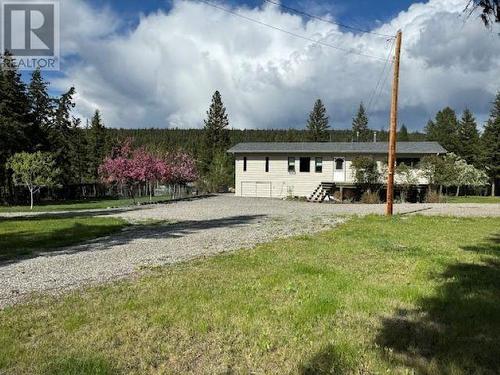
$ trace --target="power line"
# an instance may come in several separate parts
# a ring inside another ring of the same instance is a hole
[[[340,47],[324,42],[320,40],[316,40],[293,32],[280,28],[246,16],[232,10],[206,0],[197,0],[208,5],[215,8],[231,14],[241,18],[267,27],[307,41],[320,45],[327,47],[345,52],[346,54],[350,54],[357,55],[374,59],[381,61],[385,61],[385,58],[383,58],[363,53],[350,49]]]
[[[377,92],[380,87],[380,91],[379,96],[381,92],[381,91],[385,86],[385,82],[387,78],[385,71],[389,62],[391,58],[393,46],[394,46],[395,40],[393,39],[391,44],[389,48],[389,52],[382,71],[375,87],[370,96],[370,98],[368,103],[367,112],[369,116],[372,108],[372,103],[373,101],[377,95]],[[385,76],[385,80],[383,85],[381,87],[380,84]],[[377,99],[373,104],[376,105],[377,101]]]
[[[380,37],[389,38],[395,38],[395,36],[386,34],[379,33],[364,29],[358,28],[341,23],[331,20],[324,18],[319,17],[297,9],[287,6],[275,1],[271,0],[262,0],[264,1],[282,8],[305,16],[314,19],[324,22],[336,25],[344,28],[363,33],[375,35]]]

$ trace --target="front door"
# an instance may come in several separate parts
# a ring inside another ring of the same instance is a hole
[[[345,167],[345,158],[341,157],[335,157],[334,160],[334,182],[345,182],[346,178]]]

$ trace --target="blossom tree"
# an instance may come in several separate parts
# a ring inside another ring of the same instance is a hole
[[[174,196],[175,192],[176,186],[182,186],[195,181],[198,179],[198,172],[196,168],[196,163],[194,159],[188,154],[184,152],[175,152],[167,155],[166,160],[166,174],[164,177],[164,181],[170,184],[174,184]]]
[[[141,183],[147,184],[149,192],[149,200],[152,201],[152,196],[153,184],[163,179],[165,175],[169,175],[168,171],[169,169],[166,162],[148,152],[143,148],[139,148],[133,152],[131,161],[133,166],[135,179]]]
[[[99,168],[99,172],[104,182],[110,184],[116,183],[127,188],[135,202],[135,189],[141,184],[149,184],[150,201],[152,197],[152,184],[156,181],[161,180],[166,174],[168,168],[163,160],[152,155],[142,148],[134,150],[132,146],[132,140],[128,139],[113,150],[111,156],[107,157]]]

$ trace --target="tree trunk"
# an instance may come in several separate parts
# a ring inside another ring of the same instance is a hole
[[[153,184],[149,183],[149,200],[151,203],[152,199],[152,185]]]
[[[33,205],[34,201],[33,196],[34,194],[32,189],[30,189],[30,207],[31,211],[33,209]]]
[[[493,180],[491,184],[491,196],[494,197],[495,195],[495,180]]]
[[[456,193],[456,197],[460,196],[459,195],[460,190],[460,186],[457,186]]]
[[[441,196],[443,192],[443,185],[439,185],[439,195]]]

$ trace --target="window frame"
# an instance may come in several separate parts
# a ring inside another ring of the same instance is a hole
[[[334,169],[336,171],[343,171],[345,168],[345,158],[341,157],[336,157],[334,161],[335,162]],[[340,160],[342,163],[342,168],[338,168],[338,164],[337,164]]]
[[[296,173],[296,158],[294,157],[288,157],[288,173]]]
[[[335,163],[334,167],[336,172],[341,171],[343,171],[345,168],[345,158],[335,158]],[[340,160],[342,163],[342,168],[338,168],[338,164],[337,164]]]
[[[322,173],[323,171],[323,157],[315,157],[315,173]]]
[[[265,172],[268,173],[269,173],[270,165],[270,159],[269,157],[265,157]]]
[[[310,173],[311,171],[311,157],[299,157],[299,172],[302,173]],[[307,170],[303,170],[302,166],[307,166]],[[305,161],[307,158],[307,163],[305,163]],[[304,159],[304,164],[303,162]]]
[[[246,172],[247,170],[247,157],[245,157],[247,156],[243,157],[243,172]]]

